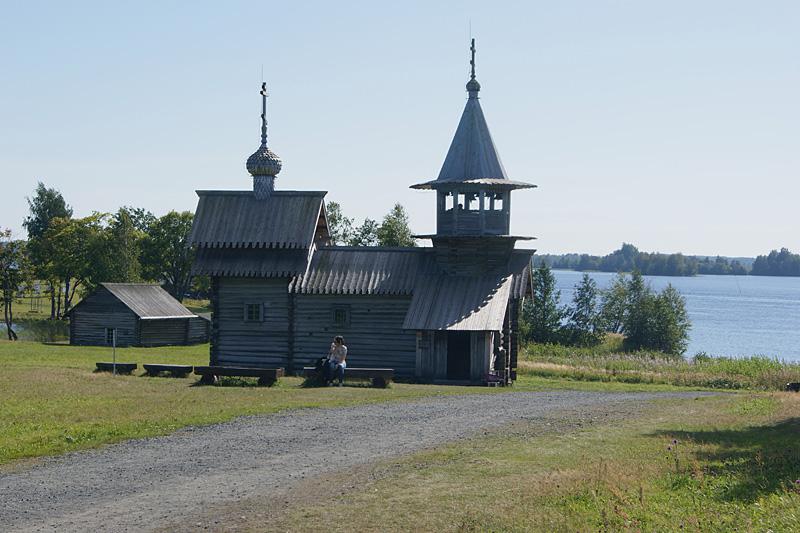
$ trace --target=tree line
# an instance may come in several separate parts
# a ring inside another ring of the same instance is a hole
[[[77,295],[93,289],[101,282],[160,282],[177,300],[182,300],[193,282],[190,272],[194,254],[188,243],[193,217],[193,213],[172,211],[161,217],[157,217],[143,208],[122,207],[113,213],[94,212],[86,217],[73,217],[73,210],[60,192],[40,182],[32,197],[28,198],[29,214],[22,223],[28,234],[28,240],[12,240],[10,232],[6,231],[3,252],[14,255],[14,280],[7,274],[11,286],[22,284],[32,287],[34,282],[44,285],[44,291],[50,298],[50,318],[56,319],[64,318],[75,303]],[[7,273],[13,269],[3,268],[2,272]]]
[[[633,244],[623,243],[620,248],[604,256],[595,256],[587,254],[541,255],[537,257],[552,268],[568,270],[609,272],[629,272],[638,271],[644,275],[679,276],[692,276],[700,274],[735,275],[745,275],[749,273],[745,265],[738,260],[717,256],[717,258],[688,256],[679,253],[669,254],[642,252]]]
[[[524,339],[530,342],[584,346],[594,346],[601,343],[606,333],[615,333],[624,335],[624,348],[631,351],[652,350],[674,355],[683,354],[688,344],[688,334],[691,326],[686,309],[685,300],[675,288],[669,285],[660,292],[654,291],[645,281],[642,274],[635,269],[631,275],[620,273],[608,289],[599,291],[595,281],[586,273],[575,287],[571,304],[561,305],[555,277],[547,264],[542,263],[532,273],[533,298],[524,302],[520,329]]]
[[[34,287],[39,287],[50,300],[50,319],[63,319],[79,298],[102,282],[153,282],[162,284],[171,295],[181,302],[187,294],[203,297],[208,293],[209,281],[207,277],[192,277],[191,270],[196,252],[188,245],[194,213],[172,211],[160,217],[143,208],[125,206],[112,213],[95,212],[83,218],[73,217],[73,210],[59,191],[40,182],[28,201],[29,213],[22,223],[28,234],[27,240],[13,238],[10,230],[0,230],[0,284],[7,334],[10,340],[17,338],[12,328],[14,300],[21,288],[29,292]],[[339,245],[362,246],[414,246],[415,242],[408,224],[408,215],[401,204],[396,204],[380,222],[367,218],[360,224],[344,215],[338,202],[329,202],[327,206],[328,223],[333,243]]]
[[[400,203],[395,204],[389,212],[385,215],[380,224],[375,219],[367,218],[360,224],[356,224],[355,219],[345,216],[341,207],[337,202],[328,202],[326,206],[327,222],[331,239],[335,245],[364,246],[414,247],[416,243],[409,226],[409,218],[405,209]]]
[[[774,250],[767,255],[759,255],[755,260],[752,267],[751,274],[755,275],[770,276],[800,276],[800,254],[795,254],[791,252],[786,248],[782,248],[780,251]]]

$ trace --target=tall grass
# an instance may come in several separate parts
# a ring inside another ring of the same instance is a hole
[[[626,353],[622,351],[622,339],[616,335],[606,339],[600,346],[592,348],[581,348],[556,345],[529,344],[522,349],[518,372],[524,375],[587,381],[638,383],[653,383],[725,389],[782,390],[788,382],[800,381],[800,364],[781,361],[776,358],[756,356],[738,358],[715,357],[699,354],[691,359],[657,352],[640,352]]]

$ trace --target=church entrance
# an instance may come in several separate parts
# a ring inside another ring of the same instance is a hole
[[[470,380],[470,333],[459,331],[449,331],[447,338],[447,379],[454,380]]]

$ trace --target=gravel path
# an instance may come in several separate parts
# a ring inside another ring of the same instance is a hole
[[[47,459],[37,465],[0,475],[0,528],[7,531],[143,531],[197,516],[210,506],[282,492],[307,477],[410,452],[465,437],[515,421],[526,420],[543,425],[563,410],[565,419],[571,409],[591,408],[592,412],[635,414],[647,400],[670,397],[695,397],[699,393],[599,393],[564,391],[556,392],[483,394],[440,397],[405,403],[393,402],[345,408],[300,410],[277,415],[247,417],[214,426],[183,429],[169,436],[131,441],[94,450]],[[342,450],[335,460],[334,449]]]

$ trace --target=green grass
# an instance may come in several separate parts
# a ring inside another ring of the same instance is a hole
[[[93,372],[96,361],[111,360],[111,349],[103,347],[76,347],[19,341],[15,343],[0,342],[0,435],[0,464],[23,458],[60,453],[128,439],[169,433],[181,427],[227,421],[237,416],[278,412],[285,409],[312,407],[330,407],[391,400],[410,400],[434,395],[476,392],[475,388],[395,384],[386,390],[355,386],[339,388],[303,388],[301,378],[285,378],[272,388],[240,385],[255,385],[255,380],[226,380],[227,386],[200,387],[194,376],[182,379],[121,376]],[[208,345],[185,347],[147,348],[123,348],[117,350],[117,360],[142,363],[153,362],[199,365],[208,363]]]
[[[94,373],[95,362],[111,360],[111,349],[107,347],[83,347],[22,341],[16,342],[0,341],[0,444],[0,465],[23,458],[62,453],[132,438],[166,434],[185,426],[222,422],[243,415],[274,413],[286,409],[310,407],[330,407],[386,401],[413,400],[430,396],[469,393],[492,394],[500,392],[564,389],[595,391],[636,391],[679,390],[675,385],[592,381],[583,382],[521,374],[513,388],[456,387],[397,383],[388,389],[354,386],[334,389],[304,388],[300,378],[284,378],[273,388],[256,387],[254,379],[226,379],[224,386],[198,387],[196,376],[180,379],[143,377],[141,365],[148,362],[199,365],[208,364],[208,345],[155,348],[121,348],[117,350],[117,361],[139,363],[139,375],[114,377],[107,373]]]
[[[800,476],[800,395],[753,393],[686,400],[664,400],[639,417],[609,425],[541,434],[541,427],[522,427],[449,445],[373,467],[362,483],[352,484],[325,506],[310,503],[290,510],[272,525],[277,530],[313,531],[323,527],[328,530],[389,531],[421,530],[432,531],[797,531],[800,526],[800,488],[795,482]],[[245,526],[257,530],[253,522]]]
[[[524,347],[520,356],[519,372],[524,375],[584,381],[666,384],[720,389],[783,390],[787,382],[800,380],[800,363],[789,363],[761,356],[739,358],[696,356],[692,360],[655,352],[642,352],[626,353],[621,350],[621,337],[611,336],[600,346],[593,348],[580,348],[557,345],[530,344]]]
[[[189,310],[194,313],[211,313],[210,301],[206,299],[195,299],[185,298],[182,303]]]

